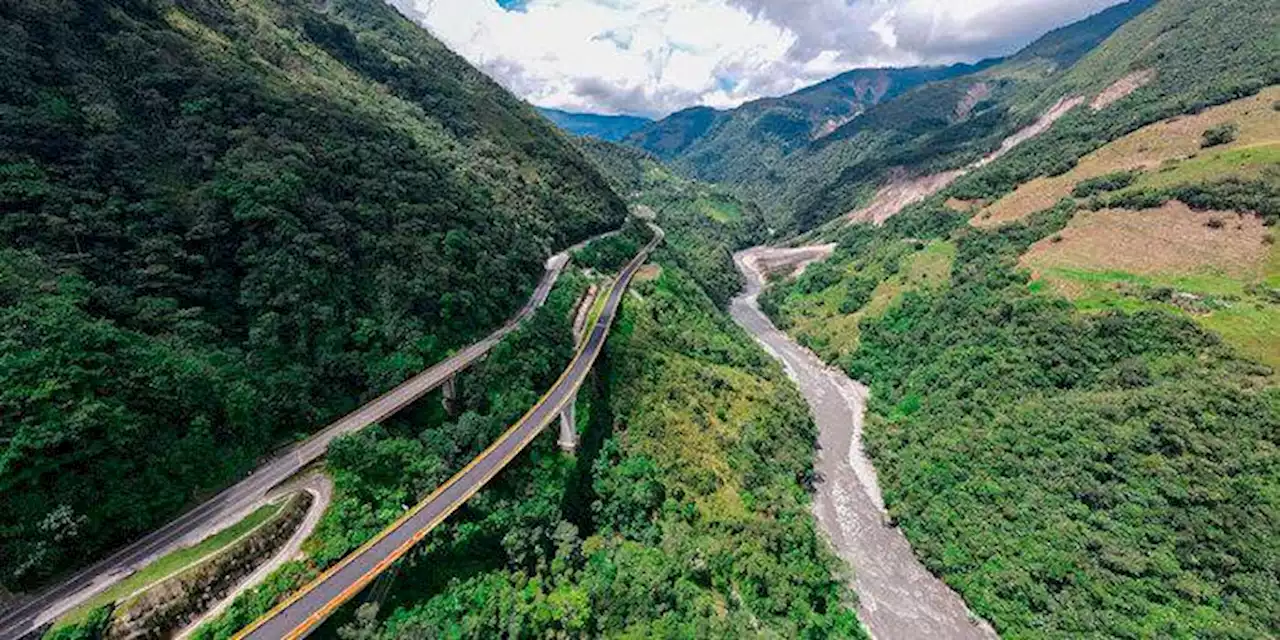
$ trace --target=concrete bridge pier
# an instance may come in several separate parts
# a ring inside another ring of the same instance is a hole
[[[577,447],[579,438],[576,427],[576,407],[577,395],[576,392],[560,413],[558,446],[564,451],[570,453],[575,451]]]
[[[565,406],[560,415],[558,445],[563,451],[571,453],[576,450],[579,440],[576,428],[576,412],[577,392]],[[586,324],[589,313],[601,288],[593,284],[579,301],[573,325],[573,332],[576,346],[580,347],[586,337]]]
[[[442,402],[445,409],[450,417],[456,417],[459,411],[457,396],[457,375],[455,374],[448,377],[444,382],[442,386]]]

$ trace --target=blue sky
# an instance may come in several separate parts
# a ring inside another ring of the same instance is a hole
[[[853,68],[952,63],[1011,53],[1048,30],[1073,22],[1118,2],[1114,0],[389,0],[516,94],[540,106],[601,113],[622,113],[655,117],[693,105],[732,107],[750,99],[787,93]]]

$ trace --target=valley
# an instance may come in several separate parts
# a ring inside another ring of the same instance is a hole
[[[905,537],[888,520],[875,469],[863,450],[864,415],[868,389],[826,364],[772,325],[756,304],[768,271],[760,267],[762,260],[772,270],[790,266],[787,261],[806,258],[805,254],[775,255],[771,251],[754,249],[736,255],[736,262],[747,280],[746,291],[732,302],[731,312],[735,321],[752,335],[785,369],[807,400],[820,433],[817,442],[815,514],[829,541],[853,571],[851,586],[859,597],[859,619],[876,638],[936,637],[955,638],[996,638],[993,629],[970,613],[961,598],[919,563]]]
[[[645,25],[562,43],[546,22],[588,9],[545,0],[464,5],[403,0],[18,0],[0,5],[0,208],[0,637],[5,640],[535,638],[1265,638],[1280,635],[1280,63],[1280,0],[1114,0],[1086,12],[1047,0],[1038,27],[1021,32],[1011,20],[1027,7],[972,10],[987,44],[966,43],[935,10],[926,40],[893,2],[809,8],[808,18],[845,10],[851,24],[812,25],[780,5],[706,1],[642,12]],[[668,33],[695,5],[725,22]],[[601,25],[636,7],[607,2],[589,9]],[[914,61],[918,66],[850,68],[853,59]],[[846,29],[887,10],[858,38]]]

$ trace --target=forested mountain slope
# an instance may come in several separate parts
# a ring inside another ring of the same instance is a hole
[[[736,197],[723,188],[676,176],[655,157],[639,149],[597,140],[584,139],[580,141],[585,153],[620,194],[626,194],[637,206],[646,208],[658,217],[666,234],[666,244],[674,248],[670,258],[690,275],[721,309],[726,308],[731,298],[740,292],[743,282],[733,263],[733,252],[768,241],[772,237],[768,228],[770,224],[759,207]]]
[[[785,156],[825,136],[867,109],[923,83],[967,74],[991,65],[995,60],[977,64],[895,69],[861,69],[851,71],[785,96],[752,101],[737,108],[723,111],[700,107],[683,110],[639,130],[628,137],[627,143],[649,151],[691,177],[708,181],[734,183],[757,179]]]
[[[0,585],[21,588],[152,527],[200,494],[227,482],[283,438],[309,431],[506,319],[525,299],[551,250],[620,224],[626,208],[561,132],[379,0],[248,0],[92,0],[81,2],[22,0],[0,4],[0,208],[0,388]]]

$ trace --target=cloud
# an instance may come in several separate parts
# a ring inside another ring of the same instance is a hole
[[[1048,30],[1088,15],[1120,0],[740,0],[388,0],[509,89],[536,104],[570,110],[658,116],[693,105],[728,107],[756,98],[787,93],[855,67],[948,63],[1010,53]]]

